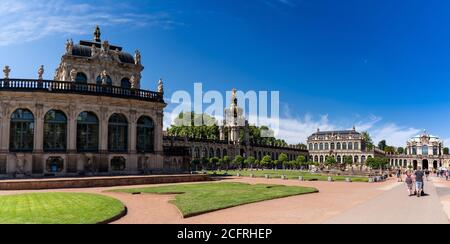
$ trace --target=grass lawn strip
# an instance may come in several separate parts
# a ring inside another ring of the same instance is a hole
[[[318,190],[314,188],[291,186],[267,185],[252,185],[241,183],[211,183],[207,184],[197,184],[179,185],[133,189],[114,190],[117,192],[136,193],[167,194],[177,194],[172,202],[181,212],[185,218],[191,217],[214,211],[220,210],[252,203],[299,195],[318,192]]]
[[[125,210],[125,206],[118,200],[104,196],[92,194],[70,193],[36,193],[32,194],[25,194],[6,196],[0,196],[0,224],[95,224],[100,223],[120,215]]]

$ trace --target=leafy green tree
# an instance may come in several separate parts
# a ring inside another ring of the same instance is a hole
[[[261,165],[266,168],[270,168],[270,167],[272,164],[272,158],[269,156],[267,155],[263,157],[261,161]]]
[[[337,161],[335,157],[329,156],[327,156],[325,161],[325,165],[328,167],[335,167],[337,165]]]
[[[389,159],[384,157],[377,157],[373,158],[371,157],[366,160],[366,165],[371,168],[375,170],[379,170],[378,169],[382,172],[385,168],[386,169],[389,164]]]
[[[369,152],[370,151],[374,149],[374,146],[373,141],[369,133],[366,131],[367,132],[362,132],[362,136],[366,146],[366,148]]]
[[[384,151],[386,149],[387,145],[387,144],[386,140],[383,140],[379,142],[378,147],[379,149]]]
[[[401,155],[405,154],[405,149],[403,147],[399,147],[397,148],[397,152],[400,156]]]
[[[443,154],[445,155],[449,155],[450,153],[450,151],[448,147],[447,147],[443,149]]]
[[[281,153],[279,156],[278,160],[281,165],[282,165],[283,169],[287,168],[286,167],[286,163],[287,164],[289,160],[288,156],[284,153]]]
[[[238,157],[237,155],[233,161],[233,166],[238,169],[241,169],[244,162],[244,158],[242,156],[238,155]]]
[[[386,153],[391,154],[395,154],[396,151],[394,147],[390,146],[386,146],[384,150]]]
[[[351,156],[344,156],[343,159],[343,166],[344,170],[347,166],[351,167],[353,173],[353,157]]]
[[[224,156],[223,159],[223,163],[226,168],[227,172],[230,166],[231,160],[229,156]]]
[[[219,165],[220,159],[216,157],[211,158],[208,160],[211,162],[209,162],[212,169],[215,170]]]
[[[195,171],[198,171],[198,167],[201,163],[201,161],[197,159],[193,159],[190,163],[192,169],[192,166],[194,170],[195,168]]]
[[[247,158],[244,162],[246,166],[251,168],[252,170],[255,164],[256,160],[253,156],[252,156],[251,156]]]

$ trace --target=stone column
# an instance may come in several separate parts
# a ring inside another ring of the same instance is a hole
[[[69,154],[73,154],[77,152],[77,146],[76,142],[77,138],[77,119],[78,115],[76,111],[76,109],[74,105],[70,105],[69,108],[68,119],[67,138],[67,147]]]
[[[128,149],[129,153],[134,154],[138,153],[137,152],[136,146],[137,140],[136,135],[137,137],[137,111],[133,110],[131,110],[129,114],[129,116],[130,122],[128,140],[129,138]]]
[[[12,111],[10,111],[11,104],[7,103],[3,103],[0,108],[3,112],[1,129],[2,131],[2,137],[0,138],[1,144],[0,152],[1,151],[5,152],[6,154],[9,150],[10,129],[10,116]]]
[[[44,134],[43,136],[44,130],[44,119],[43,110],[44,106],[41,104],[36,104],[35,119],[34,138],[34,152],[37,153],[43,153],[43,140]]]
[[[99,149],[100,153],[107,153],[108,149],[108,108],[104,107],[103,106],[100,110],[100,120],[99,124],[100,126],[99,130],[100,132],[99,134],[100,138],[99,143],[100,141]]]

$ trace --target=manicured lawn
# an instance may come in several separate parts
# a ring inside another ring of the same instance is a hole
[[[328,179],[327,175],[314,174],[306,172],[297,171],[281,170],[259,170],[249,171],[251,170],[236,171],[232,171],[211,171],[207,173],[211,174],[215,174],[221,176],[236,176],[238,172],[245,177],[249,177],[252,173],[256,177],[260,178],[268,175],[272,178],[281,178],[282,175],[285,175],[289,179],[293,179],[298,180],[301,175],[307,181],[315,179],[319,181],[327,181]],[[338,181],[344,181],[348,178],[351,178],[353,182],[368,182],[368,177],[360,176],[333,176],[333,180]]]
[[[121,202],[112,198],[104,196],[91,194],[65,193],[40,193],[36,194],[27,194],[4,196],[0,196],[0,224],[96,224],[110,219],[120,214],[125,208]]]
[[[251,203],[292,196],[317,192],[315,188],[268,185],[252,185],[240,183],[208,183],[206,184],[193,184],[143,188],[141,189],[133,189],[115,190],[119,192],[134,193],[172,194],[178,194],[171,203],[178,207],[185,218],[190,217],[213,211],[219,210]]]

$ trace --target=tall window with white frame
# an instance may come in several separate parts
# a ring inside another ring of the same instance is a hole
[[[128,124],[127,120],[125,116],[121,114],[114,114],[110,117],[108,127],[108,150],[111,152],[127,152],[128,150]]]
[[[77,148],[78,152],[98,152],[99,148],[99,121],[97,117],[94,113],[90,112],[82,112],[77,119]]]
[[[136,148],[139,153],[153,153],[154,151],[154,143],[155,125],[153,121],[150,117],[144,116],[143,116],[138,120],[137,127],[137,148]],[[205,154],[205,151],[204,153],[205,157],[207,153],[207,149]]]
[[[62,111],[52,110],[45,115],[44,120],[44,152],[62,152],[66,151],[67,145],[67,117]]]
[[[18,109],[11,115],[10,128],[10,151],[15,152],[32,152],[34,148],[34,126],[35,128],[34,116],[30,110],[26,109]]]

